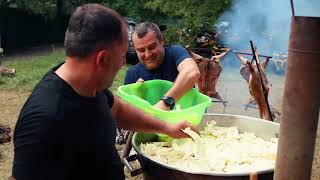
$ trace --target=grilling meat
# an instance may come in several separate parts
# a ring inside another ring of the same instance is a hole
[[[263,94],[265,94],[266,98],[268,98],[268,95],[270,87],[264,83],[267,81],[266,78],[264,70],[261,68],[262,73],[261,73],[264,85],[265,85],[265,91],[267,92],[263,92],[263,87],[262,89],[259,73],[256,67],[253,67],[251,63],[249,62],[248,64],[250,73],[251,75],[249,79],[249,90],[250,94],[254,97],[258,105],[260,116],[263,119],[272,120],[268,111],[268,108],[267,103]]]
[[[186,49],[197,64],[199,68],[201,75],[198,81],[198,85],[199,91],[200,92],[209,96],[209,97],[217,99],[221,101],[226,106],[225,101],[224,101],[216,90],[216,86],[218,81],[218,79],[222,70],[221,66],[220,61],[227,53],[229,50],[228,48],[226,51],[219,55],[212,56],[211,59],[204,57],[201,56],[195,53],[187,46]]]
[[[240,73],[242,76],[247,82],[249,86],[249,91],[252,97],[250,97],[249,102],[248,104],[252,103],[255,99],[255,101],[258,105],[260,116],[263,119],[272,120],[272,119],[269,114],[268,109],[267,103],[265,99],[264,94],[268,99],[268,95],[269,91],[271,85],[267,79],[266,74],[266,68],[268,64],[270,58],[266,58],[266,60],[260,64],[260,69],[264,87],[265,87],[265,91],[264,93],[261,84],[259,73],[257,66],[255,64],[251,64],[248,60],[241,55],[240,54],[236,54],[242,64],[240,68]]]

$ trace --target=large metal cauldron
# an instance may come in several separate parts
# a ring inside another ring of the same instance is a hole
[[[218,173],[197,173],[197,174],[179,169],[163,164],[154,161],[143,155],[139,148],[141,143],[156,141],[157,140],[157,136],[153,134],[135,133],[132,140],[132,145],[138,154],[125,158],[125,164],[133,176],[144,172],[144,179],[157,180],[204,180],[208,179],[213,180],[248,180],[251,173],[255,173],[254,172],[234,173],[216,174]],[[236,115],[218,114],[206,114],[203,119],[201,123],[198,127],[202,130],[205,125],[206,127],[207,122],[212,120],[216,121],[217,125],[227,127],[232,126],[236,126],[242,132],[253,132],[257,136],[269,141],[271,137],[278,137],[279,129],[279,124],[275,123],[265,120],[249,117]],[[260,171],[255,172],[258,176],[258,180],[269,180],[273,179],[274,168],[271,169],[267,169]],[[133,170],[129,162],[138,159],[142,168]]]

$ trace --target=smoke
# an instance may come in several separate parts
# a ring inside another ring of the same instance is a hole
[[[287,53],[290,30],[291,17],[292,13],[291,11],[290,0],[255,0],[257,1],[249,0],[234,0],[232,3],[232,7],[220,17],[217,23],[217,30],[221,33],[220,40],[222,44],[233,49],[241,51],[250,51],[251,50],[249,41],[252,40],[256,44],[260,54],[272,55],[274,52]],[[320,17],[320,0],[293,0],[295,12],[295,16],[313,16]]]

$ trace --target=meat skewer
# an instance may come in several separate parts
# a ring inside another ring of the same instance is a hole
[[[254,59],[257,67],[258,73],[258,77],[259,77],[262,90],[262,94],[263,96],[264,102],[262,102],[265,107],[266,105],[266,109],[264,108],[262,113],[268,113],[266,114],[259,114],[267,119],[273,121],[273,119],[269,104],[268,100],[268,96],[266,91],[266,87],[264,81],[265,78],[266,80],[265,67],[262,75],[259,62],[258,56],[259,57],[255,47],[254,46],[252,41],[250,41],[250,43],[253,55],[253,59],[252,62]],[[250,69],[251,75],[253,71],[251,69],[253,69],[254,68],[250,68]],[[265,61],[268,62],[269,62],[269,58]],[[258,104],[259,106],[259,102],[257,99]],[[249,83],[250,85],[250,81],[249,79]],[[263,107],[264,106],[260,107],[263,108]],[[252,77],[254,77],[253,75]],[[263,77],[264,75],[264,79]]]
[[[270,59],[270,57],[266,57],[266,60],[260,64],[258,59],[257,57],[257,61],[261,68],[260,69],[260,74],[257,65],[252,63],[247,59],[241,55],[237,53],[236,54],[241,63],[240,72],[242,76],[247,82],[249,86],[249,91],[251,95],[250,99],[248,104],[255,103],[257,103],[259,109],[260,115],[262,119],[272,120],[272,115],[270,115],[268,108],[268,103],[265,99],[265,95],[267,99],[268,98],[269,90],[271,85],[267,79],[266,74],[266,68]],[[260,75],[261,75],[262,80],[264,88],[263,88],[261,84]]]
[[[226,102],[220,95],[216,90],[216,86],[218,81],[218,79],[221,73],[222,69],[220,62],[221,59],[228,53],[229,49],[219,55],[212,56],[211,59],[201,56],[193,52],[189,46],[186,47],[186,48],[190,55],[198,65],[201,75],[198,81],[198,87],[200,92],[218,100],[222,102],[225,107],[226,103]]]
[[[234,53],[238,54],[249,55],[253,55],[251,53],[241,52],[234,50],[233,49]],[[259,57],[272,58],[272,56],[262,55],[260,53]]]

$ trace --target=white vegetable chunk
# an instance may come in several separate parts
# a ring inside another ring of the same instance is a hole
[[[178,139],[174,139],[170,142],[152,142],[140,145],[142,153],[151,159],[188,172],[230,173],[253,172],[274,168],[275,164],[278,139],[276,138],[271,138],[270,141],[263,140],[262,138],[256,137],[254,133],[244,132],[245,133],[240,133],[237,127],[222,127],[216,126],[216,121],[210,121],[204,129],[204,131],[200,131],[200,135],[188,128],[181,130],[190,136],[192,138]]]

